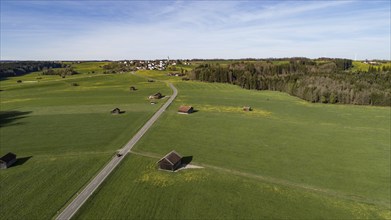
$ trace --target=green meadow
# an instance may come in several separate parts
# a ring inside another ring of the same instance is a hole
[[[207,168],[203,169],[183,170],[176,173],[172,173],[156,170],[156,159],[131,154],[126,158],[107,180],[104,186],[99,189],[72,219],[385,219],[390,217],[390,212],[384,208],[366,204],[360,204],[354,201],[339,199],[334,197],[313,192],[270,183],[255,178],[233,174],[227,171]]]
[[[37,72],[18,77],[11,77],[0,81],[0,155],[10,151],[16,153],[19,159],[15,165],[9,169],[0,171],[0,186],[2,201],[0,208],[0,219],[49,219],[54,217],[77,193],[141,127],[163,103],[165,99],[158,101],[157,105],[151,105],[147,97],[157,91],[169,96],[172,92],[164,81],[174,83],[180,93],[172,104],[139,142],[133,150],[73,218],[78,219],[257,219],[261,218],[320,219],[391,219],[390,164],[390,151],[391,109],[387,107],[315,104],[278,92],[245,90],[232,85],[189,81],[183,82],[180,77],[167,77],[168,71],[138,71],[134,74],[102,74],[101,62],[88,62],[72,65],[79,74],[62,78],[58,76],[45,76]],[[192,164],[204,167],[200,169],[188,169],[173,173],[156,170],[156,162],[171,150],[175,150],[184,156],[192,156]],[[197,110],[189,115],[176,114],[179,105],[191,105]],[[125,113],[111,116],[110,110],[117,107]],[[242,106],[252,106],[253,112],[243,112]],[[163,81],[147,82],[146,78],[154,78]],[[138,90],[130,91],[129,86],[135,86]]]
[[[75,70],[76,71],[80,73],[103,73],[104,71],[104,69],[102,67],[110,63],[111,62],[82,62],[75,65],[73,65]]]
[[[362,62],[363,61],[353,61],[353,66],[352,71],[368,71],[369,67],[371,66],[371,64],[367,64]],[[374,67],[381,68],[384,66],[387,67],[391,67],[391,62],[386,62],[379,65],[377,65]]]
[[[1,90],[0,125],[0,155],[10,152],[17,154],[18,160],[15,165],[8,169],[0,171],[1,208],[0,219],[50,219],[97,173],[114,154],[116,150],[122,147],[152,115],[165,100],[159,101],[157,105],[151,105],[146,97],[157,92],[170,95],[170,90],[165,84],[160,82],[148,83],[146,79],[129,73],[116,75],[90,74],[85,73],[69,76],[64,79],[58,76],[44,76],[37,72],[18,77],[13,77],[0,81]],[[100,64],[87,63],[89,64],[75,65],[75,69],[96,70]],[[125,113],[118,115],[111,115],[110,111],[118,106]],[[138,90],[130,91],[129,86],[135,86]],[[80,86],[71,86],[75,82]],[[22,79],[22,83],[15,82]]]
[[[312,104],[279,92],[243,90],[232,85],[192,82],[176,83],[180,94],[171,109],[141,141],[135,150],[163,154],[173,149],[186,155],[193,155],[196,162],[286,180],[296,184],[301,184],[353,195],[388,204],[390,196],[389,180],[390,176],[390,138],[390,108],[336,105]],[[177,115],[176,110],[180,104],[192,105],[199,112],[189,115]],[[242,106],[251,106],[254,110],[250,112],[242,112]]]
[[[128,219],[229,219],[280,218],[309,219],[313,218],[340,219],[391,219],[390,194],[390,130],[391,116],[389,107],[312,104],[283,93],[267,91],[251,91],[227,84],[192,82],[181,82],[177,79],[175,84],[179,92],[178,97],[165,113],[135,147],[134,151],[94,195],[78,214],[75,219],[94,219],[99,218]],[[156,170],[156,161],[171,150],[175,150],[185,156],[193,156],[192,164],[204,167],[203,169],[183,170],[176,173],[168,173]],[[178,115],[177,108],[183,104],[192,106],[198,111],[189,115]],[[251,106],[254,111],[246,112],[242,111],[242,106]],[[177,78],[165,77],[173,82]],[[159,79],[164,79],[163,75],[159,75]]]

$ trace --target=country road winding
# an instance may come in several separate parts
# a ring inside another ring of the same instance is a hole
[[[111,160],[92,180],[74,199],[56,218],[58,220],[67,220],[71,218],[87,200],[93,193],[102,183],[107,177],[118,165],[130,151],[133,147],[141,138],[146,132],[162,114],[173,101],[176,97],[178,93],[177,89],[172,85],[174,84],[169,83],[170,88],[173,90],[173,93],[166,103],[149,119],[146,123],[133,137],[123,148],[119,151],[122,156],[114,156]]]

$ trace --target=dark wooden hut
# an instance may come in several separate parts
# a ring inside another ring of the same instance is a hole
[[[2,157],[0,159],[0,169],[6,169],[16,162],[16,155],[10,152],[8,153]]]
[[[179,107],[178,112],[178,113],[185,114],[189,114],[194,112],[194,108],[191,106],[185,106],[183,105]]]
[[[149,99],[161,99],[163,97],[161,93],[159,92],[153,95],[149,96]]]
[[[111,113],[112,114],[120,114],[121,112],[119,108],[116,108],[112,110]]]
[[[165,170],[174,171],[180,167],[181,165],[182,156],[178,154],[175,150],[173,150],[162,158],[157,162],[159,170],[160,169]]]
[[[136,91],[137,89],[133,86],[131,86],[130,89],[130,91]]]
[[[243,109],[243,111],[252,111],[252,108],[249,106],[244,106]]]

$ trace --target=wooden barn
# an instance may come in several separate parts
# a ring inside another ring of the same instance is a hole
[[[182,156],[178,154],[175,150],[173,150],[162,158],[157,162],[159,170],[160,169],[165,170],[174,171],[180,167],[181,166]]]
[[[191,106],[183,106],[183,105],[179,107],[178,112],[178,113],[185,114],[189,114],[194,112],[194,108]]]
[[[116,108],[112,110],[111,113],[112,114],[120,114],[121,112],[122,111],[118,108]]]
[[[2,157],[0,159],[0,169],[6,169],[16,162],[16,155],[10,152],[8,153]]]
[[[244,106],[243,109],[243,111],[252,111],[252,108],[249,106]]]
[[[149,99],[159,99],[163,97],[161,93],[159,92],[153,95],[151,95],[150,94]]]

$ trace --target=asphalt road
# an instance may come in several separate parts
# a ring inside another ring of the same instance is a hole
[[[58,220],[63,220],[70,219],[79,209],[87,200],[106,178],[118,165],[124,158],[125,156],[141,138],[146,132],[162,114],[177,96],[177,90],[170,82],[169,85],[173,91],[172,96],[168,100],[149,120],[133,137],[119,152],[123,155],[119,157],[115,155],[111,160],[95,177],[74,199],[56,218]]]

